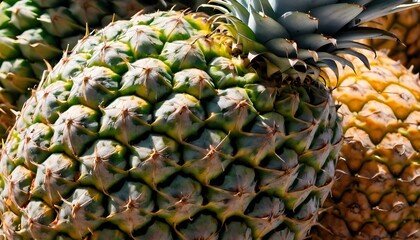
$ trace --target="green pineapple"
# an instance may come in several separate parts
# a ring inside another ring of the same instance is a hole
[[[5,0],[0,3],[0,133],[0,139],[6,136],[8,130],[13,124],[15,120],[15,112],[20,110],[24,102],[31,94],[31,90],[38,84],[47,65],[45,61],[52,65],[56,64],[66,49],[71,50],[78,40],[85,36],[88,27],[89,31],[105,26],[114,19],[127,19],[139,11],[150,12],[157,9],[168,9],[173,7],[182,8],[190,7],[195,9],[203,0],[186,1],[140,0],[18,0]]]
[[[353,41],[363,37],[392,36],[383,31],[357,27],[361,23],[383,14],[403,1],[388,2],[373,0],[363,6],[342,1],[326,1],[308,4],[304,0],[279,4],[275,1],[218,1],[211,6],[224,13],[210,18],[203,14],[172,11],[135,15],[132,19],[113,22],[102,30],[85,37],[51,69],[27,102],[7,140],[0,159],[0,208],[3,236],[9,239],[250,239],[304,239],[317,218],[318,210],[330,192],[333,181],[337,155],[342,143],[341,122],[329,89],[323,85],[321,67],[327,66],[337,71],[336,60],[348,66],[353,64],[335,54],[351,53],[365,61],[364,57],[348,47],[369,48]]]

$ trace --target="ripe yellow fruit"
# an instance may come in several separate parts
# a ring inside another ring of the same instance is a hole
[[[346,68],[342,73],[337,82],[329,82],[333,89],[333,95],[340,105],[339,112],[343,117],[343,128],[346,140],[342,149],[331,197],[327,199],[324,205],[325,211],[321,216],[319,226],[313,230],[313,239],[420,239],[420,233],[420,89],[419,74],[414,74],[398,62],[391,59],[383,52],[378,52],[378,57],[373,59],[374,55],[369,55],[371,62],[371,70],[366,69],[361,62],[354,59],[348,59],[354,62],[356,71]]]

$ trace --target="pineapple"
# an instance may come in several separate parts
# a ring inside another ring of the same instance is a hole
[[[363,60],[367,58],[348,47],[370,48],[354,41],[364,37],[393,37],[381,30],[360,28],[358,24],[387,12],[404,1],[385,2],[381,0],[368,1],[364,6],[343,1],[319,1],[308,4],[304,1],[283,2],[218,0],[209,5],[222,13],[211,17],[198,13],[167,11],[136,15],[129,20],[115,21],[103,29],[81,39],[70,53],[65,52],[58,64],[48,71],[37,89],[28,100],[6,142],[0,158],[0,216],[3,236],[8,239],[272,239],[303,240],[317,220],[318,211],[332,187],[338,153],[343,141],[341,123],[330,90],[324,84],[322,67],[328,66],[336,72],[338,68],[336,61],[352,66],[351,62],[337,55],[343,53],[353,54]]]
[[[390,57],[396,60],[400,60],[402,64],[408,68],[414,65],[414,73],[420,72],[420,38],[419,40],[420,32],[420,7],[415,8],[399,12],[376,19],[368,23],[369,26],[385,29],[390,31],[395,34],[399,38],[401,42],[390,41],[386,40],[369,40],[369,43],[377,49],[388,49]]]
[[[15,112],[20,110],[24,101],[30,96],[30,91],[38,84],[47,65],[45,61],[53,65],[60,59],[64,50],[71,49],[76,44],[78,39],[82,38],[87,30],[103,27],[113,19],[125,19],[130,17],[138,11],[150,12],[157,9],[169,9],[176,5],[179,8],[191,7],[196,8],[203,0],[188,1],[138,0],[22,0],[6,0],[0,2],[0,136],[0,140],[5,137],[8,129],[12,126],[16,118]]]
[[[347,68],[340,76],[338,83],[332,80],[331,85],[335,88],[333,95],[341,105],[339,112],[343,117],[343,127],[346,140],[342,148],[337,168],[337,180],[333,186],[332,197],[327,199],[324,205],[325,211],[321,216],[320,223],[313,233],[315,239],[420,239],[420,198],[419,186],[420,132],[418,127],[420,123],[420,93],[419,74],[414,74],[399,63],[391,59],[383,52],[378,52],[377,59],[370,55],[371,69],[367,69],[363,64],[353,59],[355,63],[356,73]]]

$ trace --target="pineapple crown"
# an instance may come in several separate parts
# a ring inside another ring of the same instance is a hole
[[[232,34],[236,40],[236,46],[241,48],[243,52],[249,53],[250,60],[260,57],[266,62],[268,76],[278,72],[286,76],[296,75],[301,79],[305,79],[307,74],[319,74],[322,67],[329,67],[338,77],[338,62],[343,66],[349,66],[354,69],[353,64],[339,54],[350,54],[356,56],[369,68],[369,61],[364,55],[354,49],[366,49],[374,51],[371,47],[356,40],[377,38],[398,40],[396,36],[389,32],[379,29],[361,26],[361,24],[379,17],[420,5],[420,1],[416,0],[302,0],[285,1],[281,0],[210,0],[209,4],[203,6],[214,8],[222,13],[214,17],[215,22],[219,23]]]

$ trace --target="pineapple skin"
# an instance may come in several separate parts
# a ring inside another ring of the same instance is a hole
[[[399,61],[407,68],[413,67],[413,73],[420,73],[420,38],[419,40],[420,32],[420,7],[411,9],[389,15],[373,20],[367,24],[369,26],[387,30],[395,34],[401,42],[386,40],[374,39],[376,40],[367,40],[368,43],[376,49],[388,49],[389,53],[387,54],[393,59]]]
[[[282,84],[282,79],[274,74],[269,80],[265,75],[249,68],[249,59],[231,55],[231,46],[235,41],[226,36],[212,33],[206,17],[178,12],[158,12],[152,14],[135,16],[130,21],[116,21],[97,33],[82,39],[70,54],[65,54],[26,103],[3,149],[0,161],[1,182],[0,207],[3,236],[9,239],[100,239],[106,235],[119,239],[276,239],[294,240],[304,239],[317,218],[318,209],[331,190],[337,156],[342,143],[342,128],[330,91],[318,80],[308,78],[296,85]]]
[[[321,214],[319,224],[312,232],[313,239],[420,239],[420,196],[419,192],[420,150],[420,93],[419,74],[414,74],[399,63],[389,58],[385,52],[378,52],[378,56],[375,60],[370,54],[371,70],[366,69],[361,63],[356,64],[356,74],[346,68],[337,82],[331,82],[331,87],[336,87],[332,94],[341,106],[338,111],[343,118],[343,131],[346,139],[340,152],[340,158],[337,165],[336,180],[332,189],[332,196],[327,199],[323,207],[325,211]]]
[[[65,0],[61,1],[55,0],[6,0],[0,2],[0,128],[0,139],[4,140],[7,136],[8,131],[14,124],[16,117],[15,113],[20,111],[24,102],[28,99],[33,89],[38,85],[49,65],[54,66],[60,59],[66,49],[71,50],[79,39],[91,31],[102,28],[113,20],[128,19],[139,11],[150,12],[160,9],[179,8],[197,8],[202,1],[124,0]]]

